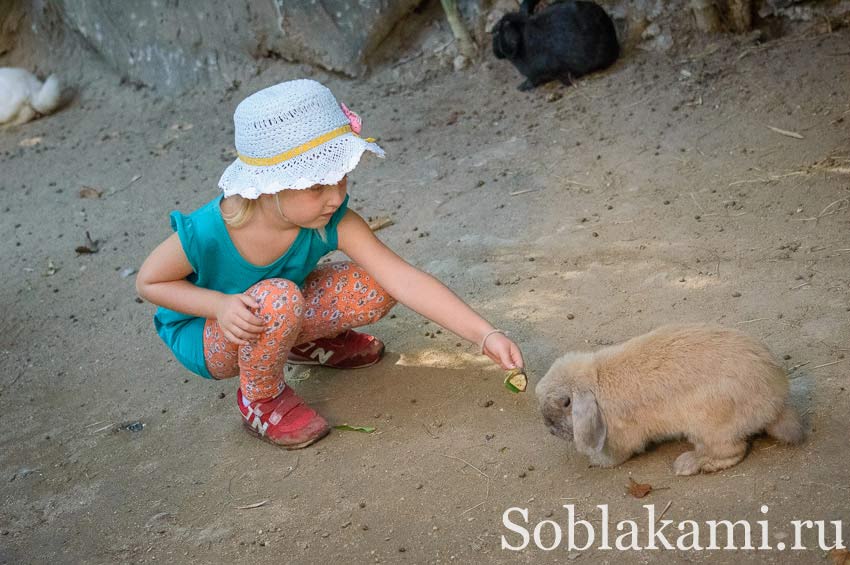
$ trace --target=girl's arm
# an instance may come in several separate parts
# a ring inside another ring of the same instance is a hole
[[[493,326],[478,314],[442,283],[432,276],[410,265],[381,242],[358,214],[349,210],[340,222],[338,228],[339,249],[361,266],[396,300],[420,314],[461,337],[479,346],[487,335],[485,354],[506,369],[524,366],[521,354],[517,346],[502,334],[493,332]]]
[[[218,320],[228,340],[240,344],[247,344],[249,339],[255,338],[263,328],[261,321],[251,310],[257,306],[256,301],[248,295],[242,294],[231,295],[199,287],[185,279],[193,270],[180,243],[179,236],[175,233],[158,246],[148,257],[141,266],[136,280],[136,289],[140,296],[155,304],[172,310],[207,319]]]

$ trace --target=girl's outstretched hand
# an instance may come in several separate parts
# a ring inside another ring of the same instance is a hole
[[[252,311],[259,306],[254,298],[245,294],[224,295],[218,306],[217,311],[217,322],[221,326],[224,337],[230,342],[241,345],[246,345],[251,340],[255,340],[264,329],[263,321]]]
[[[524,361],[520,350],[516,344],[504,335],[500,333],[494,333],[487,338],[484,349],[484,353],[504,369],[508,370],[516,368],[524,368]]]

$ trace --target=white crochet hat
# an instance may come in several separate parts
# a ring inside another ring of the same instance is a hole
[[[383,158],[384,152],[373,140],[360,138],[360,118],[337,101],[329,89],[314,80],[301,79],[281,83],[261,90],[244,99],[237,107],[234,114],[235,142],[238,157],[225,171],[218,182],[226,197],[237,194],[249,199],[255,199],[262,194],[273,194],[284,189],[305,189],[317,184],[332,185],[356,167],[364,151],[368,150]]]

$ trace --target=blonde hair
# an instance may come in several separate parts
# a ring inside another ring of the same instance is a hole
[[[259,199],[248,199],[238,195],[233,195],[226,198],[233,199],[236,205],[236,209],[231,213],[222,212],[222,217],[226,224],[234,228],[239,228],[250,220],[258,204]],[[321,227],[316,229],[316,231],[322,241],[327,243],[327,234],[325,228]],[[279,201],[279,192],[274,195],[277,209],[281,217],[287,219],[283,213]]]
[[[236,209],[231,213],[226,213],[222,212],[222,217],[227,225],[237,228],[245,224],[250,219],[253,214],[258,202],[256,199],[248,199],[238,195],[232,195],[227,198],[232,199],[236,205]]]

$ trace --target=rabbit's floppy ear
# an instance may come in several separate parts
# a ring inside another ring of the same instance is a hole
[[[510,58],[516,55],[520,49],[520,44],[522,40],[521,29],[522,23],[506,16],[501,22],[496,31],[494,49],[497,55],[503,58]]]
[[[601,452],[607,436],[607,431],[605,423],[594,395],[588,391],[576,391],[572,399],[572,414],[574,433],[574,440],[577,446],[591,452]]]

